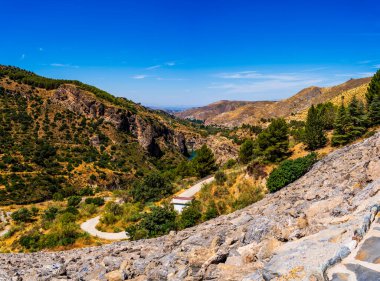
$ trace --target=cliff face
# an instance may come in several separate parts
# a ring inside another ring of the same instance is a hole
[[[137,138],[139,144],[153,156],[160,156],[162,152],[157,140],[159,138],[163,138],[165,142],[173,144],[179,149],[182,154],[187,154],[186,140],[184,134],[180,131],[174,131],[158,121],[154,122],[145,119],[140,115],[134,113],[126,109],[116,107],[111,105],[107,105],[97,99],[87,92],[83,91],[72,85],[63,85],[56,90],[51,97],[51,101],[78,114],[84,115],[88,118],[102,118],[106,121],[114,125],[117,129],[131,134]]]
[[[300,280],[323,280],[321,268],[347,241],[351,241],[355,229],[362,224],[362,219],[368,207],[380,202],[380,133],[364,141],[338,150],[321,160],[302,178],[276,193],[268,195],[262,200],[240,211],[211,220],[195,227],[155,239],[132,242],[120,242],[99,247],[52,253],[14,254],[0,254],[0,280],[10,280],[19,276],[25,278],[16,280],[54,280],[54,278],[67,278],[76,280],[269,280],[281,275],[286,280],[294,280],[295,276]]]

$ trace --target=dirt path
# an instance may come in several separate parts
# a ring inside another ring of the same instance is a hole
[[[99,223],[100,217],[101,216],[97,216],[97,217],[92,218],[81,224],[81,229],[87,232],[91,235],[102,239],[111,240],[118,240],[127,239],[129,238],[125,231],[114,233],[102,232],[96,229],[96,225]]]

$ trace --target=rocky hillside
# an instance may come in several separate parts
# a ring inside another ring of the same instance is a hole
[[[232,111],[236,109],[245,105],[254,103],[256,102],[242,101],[233,101],[223,100],[201,107],[197,108],[193,108],[183,111],[174,113],[176,116],[183,119],[190,119],[206,121],[211,118],[223,113]]]
[[[111,189],[126,188],[131,181],[157,169],[169,169],[188,155],[187,142],[196,140],[201,143],[199,130],[185,124],[178,122],[169,115],[162,112],[150,110],[123,98],[117,98],[97,88],[75,81],[48,79],[17,68],[0,66],[0,204],[22,204],[42,201],[55,197],[69,196],[72,192],[72,187],[76,189],[89,186]]]
[[[122,242],[96,247],[63,252],[23,254],[0,254],[0,280],[57,280],[62,279],[85,280],[271,280],[323,280],[323,271],[333,258],[342,248],[349,252],[344,246],[350,243],[352,249],[356,244],[352,239],[355,229],[362,226],[363,217],[372,205],[380,202],[380,132],[362,142],[339,149],[318,162],[306,175],[278,192],[268,195],[262,200],[246,208],[228,215],[219,217],[192,228],[155,239],[132,242]]]
[[[244,124],[257,124],[263,118],[287,117],[298,116],[307,110],[311,105],[329,101],[336,101],[337,97],[340,102],[340,96],[344,95],[348,92],[356,92],[359,97],[363,96],[370,81],[370,78],[364,78],[360,79],[352,79],[342,84],[332,87],[323,88],[317,87],[310,87],[302,90],[293,96],[287,99],[274,102],[249,102],[241,105],[237,102],[233,102],[235,108],[228,108],[222,112],[223,107],[217,107],[221,110],[215,110],[216,105],[229,103],[225,101],[200,108],[187,110],[176,114],[179,118],[197,119],[204,120],[206,124],[215,124],[229,127],[238,126]]]

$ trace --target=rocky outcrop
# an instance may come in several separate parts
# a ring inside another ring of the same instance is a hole
[[[0,255],[0,280],[139,280],[275,280],[281,276],[285,280],[323,280],[321,268],[331,258],[350,240],[355,229],[362,225],[363,217],[369,207],[380,201],[380,182],[374,179],[379,179],[380,133],[362,142],[340,149],[321,160],[302,178],[276,193],[267,195],[264,199],[246,208],[226,216],[222,216],[191,228],[159,238],[132,242],[122,242],[96,247],[54,253],[4,254]]]
[[[105,104],[90,93],[84,91],[73,85],[61,85],[53,94],[50,99],[52,103],[55,103],[74,112],[85,116],[89,118],[97,119],[102,118],[106,122],[113,124],[117,129],[134,135],[141,146],[154,156],[162,156],[162,147],[160,147],[158,139],[163,138],[165,143],[172,144],[176,146],[185,156],[187,151],[185,136],[182,132],[172,130],[164,124],[155,120],[151,120],[140,115],[123,108]]]

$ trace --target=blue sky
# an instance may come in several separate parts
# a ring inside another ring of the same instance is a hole
[[[75,79],[97,86],[119,96],[124,96],[142,104],[159,106],[202,105],[222,99],[237,100],[273,100],[285,98],[308,86],[329,86],[354,78],[369,76],[380,67],[380,1],[374,0],[355,1],[351,0],[270,1],[240,0],[194,0],[190,1],[168,0],[147,1],[143,0],[112,0],[104,1],[90,0],[40,1],[20,0],[3,0],[1,4],[1,15],[0,64],[15,65],[49,77]]]

